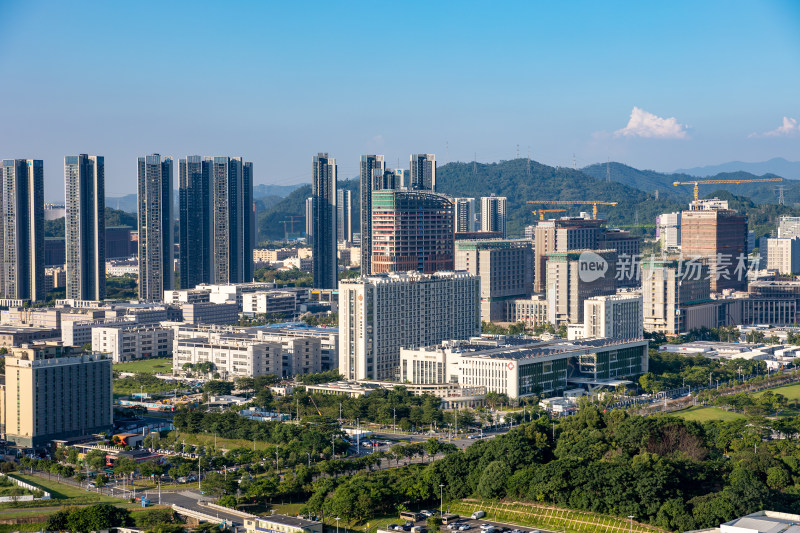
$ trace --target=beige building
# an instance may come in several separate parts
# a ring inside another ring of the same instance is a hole
[[[643,327],[646,332],[660,332],[672,335],[686,331],[686,306],[708,300],[710,295],[709,266],[696,261],[690,264],[676,260],[657,260],[642,262]]]
[[[539,326],[544,324],[548,321],[547,306],[547,301],[543,295],[534,295],[529,298],[515,299],[506,301],[506,314],[508,322],[515,323],[522,322],[528,327]]]
[[[0,423],[5,439],[19,446],[36,447],[45,446],[53,439],[63,439],[111,430],[113,421],[112,361],[104,355],[81,353],[76,349],[55,343],[49,343],[31,348],[13,349],[5,359],[5,382],[2,388],[2,405],[0,409]]]
[[[533,288],[533,255],[532,242],[528,240],[478,240],[474,241],[457,241],[455,247],[455,270],[466,271],[473,275],[480,276],[481,320],[489,322],[504,322],[509,321],[507,313],[507,300],[529,296]]]
[[[769,270],[776,270],[781,274],[791,275],[800,272],[800,238],[770,238],[766,239],[767,246],[766,253],[767,262],[766,267]]]
[[[547,254],[551,252],[563,252],[582,249],[591,249],[596,248],[601,220],[577,218],[563,218],[559,219],[542,221],[534,228],[534,292],[539,293],[545,292],[546,282],[546,268]]]
[[[55,289],[66,287],[66,268],[59,266],[55,267],[51,267],[45,268],[44,280],[45,286],[45,292],[48,293]]]
[[[253,249],[253,262],[276,262],[293,257],[297,257],[297,249],[288,249],[284,248],[275,250],[267,249]]]
[[[584,301],[595,296],[610,295],[616,294],[616,261],[617,255],[614,250],[576,250],[569,252],[555,252],[547,254],[546,271],[546,284],[548,307],[548,321],[553,325],[582,323],[584,315]]]
[[[91,331],[92,341],[92,351],[110,355],[114,363],[126,362],[157,357],[166,357],[172,355],[173,329],[165,328],[151,324],[134,324],[125,326],[96,326]]]

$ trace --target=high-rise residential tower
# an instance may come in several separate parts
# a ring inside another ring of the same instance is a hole
[[[66,256],[66,297],[70,299],[99,301],[105,299],[105,263],[106,255],[104,173],[104,157],[88,155],[65,156],[65,234]]]
[[[313,198],[310,197],[305,200],[305,229],[307,241],[307,244],[311,244],[311,238],[313,234]]]
[[[192,288],[202,283],[211,283],[211,202],[210,165],[204,162],[201,156],[195,155],[179,160],[179,265],[180,287],[184,289]]]
[[[212,161],[212,191],[211,196],[212,206],[211,221],[213,229],[212,236],[212,283],[222,284],[248,282],[252,281],[254,234],[253,190],[253,170],[252,163],[243,161],[241,157],[214,157]]]
[[[44,207],[43,164],[42,160],[17,160],[3,160],[0,187],[0,260],[0,299],[18,299],[35,301],[45,299],[44,264]]]
[[[410,157],[410,174],[409,189],[416,190],[424,190],[435,191],[436,187],[436,165],[435,154],[412,154]]]
[[[203,157],[195,155],[179,160],[179,199],[180,219],[179,228],[180,250],[180,280],[182,288],[192,288],[201,283],[223,284],[248,282],[252,280],[252,253],[254,245],[254,229],[252,164],[237,157]]]
[[[333,289],[337,288],[338,269],[337,264],[336,196],[337,186],[337,166],[334,158],[329,157],[328,153],[319,153],[313,157],[312,180],[312,210],[313,214],[312,231],[312,260],[313,282],[314,288],[327,289]]]
[[[362,275],[371,274],[372,238],[372,192],[377,189],[384,189],[375,185],[383,185],[383,177],[385,170],[384,155],[362,155],[360,162],[360,202],[361,268]]]
[[[458,233],[475,232],[475,198],[454,198],[453,201],[455,210],[454,217],[454,231]]]
[[[344,242],[349,243],[353,241],[352,220],[352,212],[351,191],[341,189],[337,191],[337,238],[338,242]]]
[[[159,301],[163,298],[164,290],[174,289],[173,244],[173,203],[172,199],[173,181],[173,160],[169,157],[162,158],[158,153],[138,158],[138,199],[139,281],[139,299],[151,301]]]
[[[506,197],[499,197],[492,195],[491,197],[481,197],[481,231],[485,231],[500,232],[505,239],[506,233]]]

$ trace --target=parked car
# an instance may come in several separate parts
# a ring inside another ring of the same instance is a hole
[[[467,523],[459,525],[458,531],[465,531],[471,529],[471,528],[470,524]]]

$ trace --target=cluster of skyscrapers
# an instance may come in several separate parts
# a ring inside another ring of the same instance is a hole
[[[252,280],[255,221],[253,202],[253,164],[236,157],[212,157],[190,156],[180,160],[179,207],[179,282],[181,287],[191,287],[203,283],[240,283]],[[0,204],[0,300],[6,304],[45,299],[44,190],[44,173],[42,160],[3,160]],[[64,157],[65,190],[65,230],[66,298],[74,300],[103,300],[106,292],[105,169],[103,156],[78,155]],[[137,159],[137,190],[139,298],[148,301],[161,301],[164,291],[176,287],[175,270],[173,176],[173,160],[155,153]]]

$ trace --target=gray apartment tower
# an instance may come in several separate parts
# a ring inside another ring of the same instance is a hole
[[[181,288],[192,288],[201,283],[239,283],[252,281],[252,261],[255,233],[252,164],[237,157],[203,157],[196,155],[179,160],[179,238],[180,248],[179,271]]]
[[[44,280],[44,209],[43,160],[12,159],[2,161],[2,181],[0,187],[0,299],[18,299],[36,301],[45,299]]]
[[[161,301],[165,290],[174,289],[173,244],[173,160],[169,157],[161,158],[160,154],[152,154],[138,159],[138,192],[137,201],[138,205],[139,271],[139,298],[148,301]]]
[[[371,274],[372,241],[372,192],[376,189],[376,185],[381,184],[385,169],[384,155],[362,155],[360,162],[360,201],[361,269],[361,275]]]
[[[499,197],[492,195],[491,197],[481,197],[481,231],[486,232],[500,232],[505,239],[506,233],[506,197]]]
[[[352,210],[351,191],[342,189],[337,190],[337,238],[338,242],[344,242],[349,243],[353,241],[352,218]]]
[[[436,165],[435,154],[412,154],[410,157],[410,172],[409,189],[416,190],[423,190],[436,191]]]
[[[455,210],[454,215],[454,230],[456,233],[471,232],[475,231],[475,198],[453,198],[453,202]]]
[[[104,182],[104,158],[100,156],[90,156],[80,154],[76,156],[66,156],[64,165],[65,179],[65,238],[66,260],[66,297],[70,299],[99,301],[105,298],[106,281],[105,272],[105,205]]]
[[[334,158],[330,158],[328,153],[319,153],[313,157],[312,182],[312,255],[313,287],[323,289],[336,289],[338,273],[337,260],[336,200],[337,194],[337,167]]]

